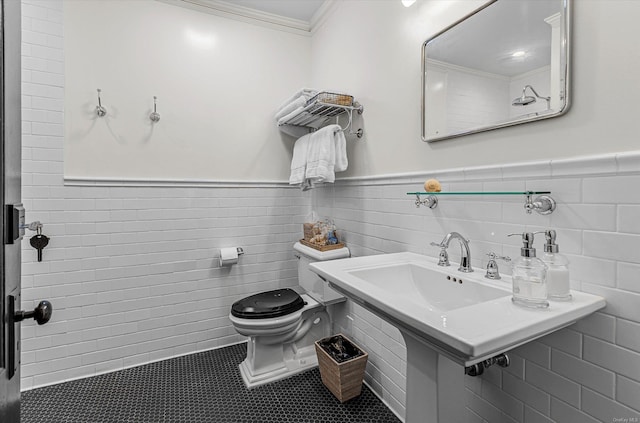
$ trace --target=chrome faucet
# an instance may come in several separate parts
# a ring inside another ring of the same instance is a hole
[[[449,264],[447,252],[446,250],[449,246],[450,241],[454,238],[457,239],[461,247],[461,261],[458,270],[466,273],[473,272],[471,265],[471,257],[468,242],[462,235],[457,232],[449,232],[439,244],[435,243],[430,244],[441,248],[438,265],[443,266],[448,266]]]

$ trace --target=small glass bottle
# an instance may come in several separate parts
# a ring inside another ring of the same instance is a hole
[[[562,301],[567,301],[571,300],[570,287],[570,275],[568,266],[569,262],[567,258],[559,253],[559,248],[556,242],[556,230],[545,230],[546,242],[544,246],[544,253],[540,259],[548,266],[547,277],[547,288],[549,300]]]
[[[526,232],[521,234],[511,234],[508,236],[517,235],[522,235],[523,246],[521,249],[521,256],[516,258],[512,264],[512,301],[516,304],[527,307],[536,308],[546,308],[550,305],[547,300],[547,287],[546,283],[547,271],[547,266],[540,259],[536,257],[536,249],[533,247],[534,233]]]

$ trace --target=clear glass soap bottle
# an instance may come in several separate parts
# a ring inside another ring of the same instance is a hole
[[[548,266],[547,277],[547,284],[548,300],[567,301],[571,300],[570,285],[569,261],[566,257],[559,253],[559,248],[556,242],[556,230],[545,230],[546,242],[544,246],[544,253],[540,259]]]
[[[522,237],[523,246],[521,249],[521,256],[513,260],[512,265],[512,301],[516,304],[523,306],[534,308],[546,308],[550,305],[547,300],[547,287],[546,283],[547,271],[547,267],[543,261],[536,257],[536,249],[533,247],[534,233],[526,232],[521,234],[511,234],[508,236],[521,235]]]

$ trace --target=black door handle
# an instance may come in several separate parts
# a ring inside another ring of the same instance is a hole
[[[25,319],[32,318],[40,325],[47,323],[50,319],[52,315],[53,309],[52,304],[47,300],[42,300],[38,305],[33,311],[16,311],[13,318],[14,322],[19,322]]]
[[[7,366],[8,379],[11,379],[15,374],[17,370],[17,362],[16,358],[19,357],[19,341],[16,336],[15,323],[20,322],[25,319],[32,318],[40,325],[47,323],[51,318],[53,310],[52,304],[46,300],[42,300],[33,311],[15,311],[16,299],[13,295],[8,295],[8,312],[9,322],[8,339],[9,345],[7,357],[8,361]]]

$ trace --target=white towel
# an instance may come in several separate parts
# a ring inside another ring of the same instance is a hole
[[[301,137],[294,143],[293,154],[291,165],[291,170],[289,182],[290,185],[302,185],[305,181],[305,174],[307,162],[308,150],[311,134],[308,134]]]
[[[298,98],[279,109],[274,118],[278,121],[283,117],[288,115],[295,110],[300,110],[306,105],[307,99],[303,97],[298,97]]]
[[[284,108],[288,106],[288,105],[296,100],[301,97],[305,99],[305,103],[311,98],[319,92],[313,89],[307,88],[302,88],[299,90],[286,100],[278,107],[277,112],[280,112]]]
[[[339,167],[340,171],[345,170],[347,165],[346,152],[346,142],[343,132],[339,125],[328,125],[311,134],[307,156],[307,164],[305,173],[305,177],[309,182],[311,186],[320,183],[332,183],[335,181],[336,159],[340,155]]]
[[[346,146],[346,139],[344,133],[337,124],[334,126],[338,126],[338,130],[334,133],[335,153],[335,171],[338,172],[346,171],[348,167],[348,162]]]
[[[278,126],[282,126],[282,125],[293,117],[300,113],[303,109],[305,107],[297,107],[289,113],[277,119]]]
[[[283,126],[279,126],[279,130],[283,133],[288,135],[296,139],[297,139],[309,133],[309,128],[298,126],[285,125]]]

